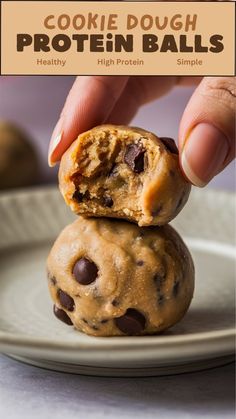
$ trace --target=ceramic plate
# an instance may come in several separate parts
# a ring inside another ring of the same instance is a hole
[[[235,256],[234,237],[235,195],[221,192],[194,190],[186,207],[173,223],[190,248],[196,266],[196,291],[189,311],[181,322],[162,335],[146,337],[95,338],[84,335],[59,322],[52,314],[52,304],[49,298],[45,269],[46,257],[53,242],[63,227],[75,218],[64,203],[56,188],[45,188],[0,194],[0,351],[28,363],[57,370],[94,375],[133,376],[168,374],[195,370],[222,364],[231,361],[234,349],[234,288]]]

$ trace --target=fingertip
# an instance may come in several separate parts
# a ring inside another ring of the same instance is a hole
[[[50,142],[48,154],[48,163],[49,167],[53,167],[57,164],[60,159],[59,155],[58,154],[58,149],[62,140],[63,132],[58,133],[55,138],[53,135],[52,138]]]
[[[187,181],[188,181],[193,185],[201,188],[205,186],[206,186],[207,182],[203,182],[194,172],[191,167],[186,156],[185,150],[183,150],[181,154],[180,161],[181,167],[183,174]]]
[[[54,161],[52,157],[50,156],[48,156],[48,166],[51,168],[55,167],[58,162],[59,161]]]
[[[184,142],[180,157],[181,165],[185,175],[192,184],[199,187],[203,187],[211,181],[213,177],[217,175],[223,168],[224,164],[229,152],[229,147],[228,140],[221,131],[212,124],[205,122],[201,122],[194,127],[189,134]]]

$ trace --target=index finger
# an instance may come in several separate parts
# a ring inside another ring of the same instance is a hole
[[[70,91],[63,109],[59,120],[54,129],[49,146],[48,161],[51,167],[61,158],[63,154],[80,133],[104,122],[120,97],[128,81],[129,77],[97,76],[79,76],[75,81]]]

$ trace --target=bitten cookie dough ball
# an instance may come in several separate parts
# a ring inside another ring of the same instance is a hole
[[[166,224],[178,214],[187,201],[190,191],[190,185],[184,178],[180,170],[178,160],[178,150],[173,140],[168,138],[159,138],[153,134],[142,129],[122,126],[103,125],[81,134],[64,155],[61,162],[59,174],[59,184],[61,192],[66,202],[74,212],[88,216],[102,216],[126,219],[138,223],[139,226],[158,225]]]
[[[155,334],[168,328],[180,320],[187,310],[192,299],[194,284],[194,269],[191,255],[177,232],[171,226],[140,228],[136,225],[125,221],[120,221],[79,217],[75,222],[64,229],[56,241],[49,255],[47,264],[49,288],[54,304],[54,314],[62,321],[89,335],[100,336],[135,335]]]
[[[28,186],[32,184],[37,180],[38,172],[38,164],[36,154],[33,149],[27,136],[22,130],[13,124],[1,121],[0,124],[0,189]]]

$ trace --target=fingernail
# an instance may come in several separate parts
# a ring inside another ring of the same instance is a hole
[[[221,169],[229,151],[229,146],[228,141],[224,134],[214,126],[208,123],[200,123],[191,131],[184,144],[181,160],[182,169],[191,183],[199,187],[205,186]]]
[[[57,161],[56,154],[57,148],[59,144],[61,141],[63,133],[62,128],[63,122],[62,118],[60,118],[55,127],[50,141],[48,155],[48,165],[51,167],[55,166],[58,160]]]

